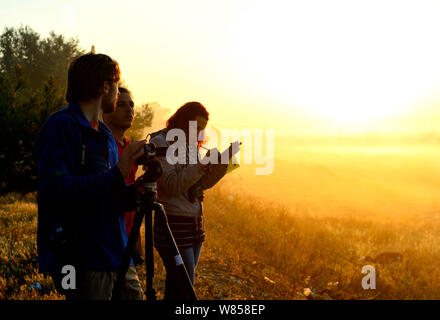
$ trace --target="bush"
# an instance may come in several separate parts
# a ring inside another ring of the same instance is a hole
[[[62,36],[51,32],[49,38],[41,39],[39,34],[28,27],[6,28],[0,36],[0,174],[0,193],[12,191],[29,192],[37,189],[37,164],[34,157],[35,142],[39,130],[41,126],[51,113],[55,112],[66,104],[64,96],[67,71],[67,67],[71,60],[84,52],[78,46],[78,40],[66,39]]]

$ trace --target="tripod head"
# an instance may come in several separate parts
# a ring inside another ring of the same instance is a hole
[[[145,171],[143,175],[136,180],[135,184],[137,192],[140,189],[144,189],[144,191],[148,191],[156,193],[157,179],[161,176],[163,172],[161,164],[159,160],[155,159],[149,159],[143,163]]]
[[[157,151],[160,151],[160,155],[166,152],[165,148],[156,148],[155,143],[148,143],[144,145],[144,155],[137,160],[135,164],[138,165],[142,165],[145,171],[143,175],[135,181],[136,193],[136,197],[135,197],[137,201],[146,200],[145,198],[148,193],[152,197],[151,201],[146,201],[151,203],[155,201],[157,189],[157,185],[156,180],[161,176],[163,172],[162,167],[160,161],[156,160]]]

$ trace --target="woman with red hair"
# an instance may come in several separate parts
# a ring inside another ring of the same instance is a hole
[[[205,236],[203,221],[203,190],[213,186],[226,173],[227,165],[218,165],[212,166],[199,163],[191,164],[189,160],[189,150],[198,150],[202,142],[197,140],[193,142],[189,140],[190,121],[197,121],[197,137],[206,126],[209,119],[209,114],[205,107],[199,102],[188,102],[179,108],[168,120],[165,128],[152,134],[150,142],[154,143],[157,147],[169,147],[174,141],[167,141],[167,133],[173,129],[180,129],[185,133],[186,141],[186,163],[170,164],[165,157],[158,157],[163,167],[163,174],[158,180],[158,198],[165,208],[169,225],[192,283],[194,283],[195,268],[198,261]],[[159,223],[154,224],[154,245],[158,251],[167,271],[165,289],[165,299],[184,299],[181,288],[177,286],[179,276],[175,271],[175,261],[164,231]]]

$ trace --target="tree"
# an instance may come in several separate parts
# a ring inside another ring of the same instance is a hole
[[[27,26],[16,29],[7,27],[0,37],[0,178],[0,193],[11,191],[34,191],[37,187],[36,175],[37,165],[34,155],[36,137],[41,126],[50,114],[64,106],[66,102],[64,98],[67,74],[67,67],[71,60],[84,52],[78,45],[78,40],[72,39],[66,39],[62,36],[51,32],[48,38],[41,39],[39,34]]]
[[[127,138],[131,141],[141,140],[141,139],[145,138],[147,134],[157,131],[165,127],[166,121],[169,117],[170,113],[169,109],[161,107],[157,102],[152,102],[150,103],[142,104],[142,106],[135,109],[135,117],[132,126],[126,133]]]
[[[79,48],[79,39],[65,39],[63,35],[58,35],[52,31],[47,38],[41,39],[40,35],[27,26],[16,28],[5,28],[4,32],[0,35],[0,73],[4,75],[8,78],[15,76],[15,72],[16,66],[20,66],[23,70],[23,79],[27,89],[22,94],[23,97],[41,89],[45,82],[51,78],[55,85],[65,89],[66,84],[67,70],[69,63],[76,57],[84,53],[84,50]]]
[[[171,114],[171,110],[167,108],[164,108],[154,101],[153,103],[150,103],[151,108],[154,115],[151,126],[150,131],[150,133],[153,132],[163,129],[166,125],[166,121],[167,121]]]
[[[145,138],[146,129],[151,126],[153,119],[153,113],[152,108],[150,103],[147,103],[135,108],[135,114],[133,122],[131,127],[126,133],[127,138],[131,141],[136,141]]]

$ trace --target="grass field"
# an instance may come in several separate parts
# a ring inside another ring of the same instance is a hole
[[[244,166],[230,174],[212,190],[207,191],[204,204],[207,238],[204,244],[196,276],[196,291],[200,299],[304,299],[314,297],[318,299],[440,299],[440,212],[437,202],[439,171],[436,167],[439,152],[434,148],[371,150],[306,148],[290,150],[289,158],[276,159],[274,175],[265,177],[253,176],[251,167]],[[34,194],[25,195],[10,194],[0,197],[0,299],[63,299],[54,290],[52,281],[37,272],[36,242],[37,210]],[[388,264],[375,264],[377,275],[376,290],[365,290],[361,287],[363,263],[358,259],[367,255],[374,256],[383,252],[400,252],[404,261]],[[162,298],[165,274],[161,261],[156,254],[156,271],[155,286],[158,290],[158,297]],[[138,267],[143,286],[145,277],[144,267]],[[42,289],[33,288],[38,282]]]

